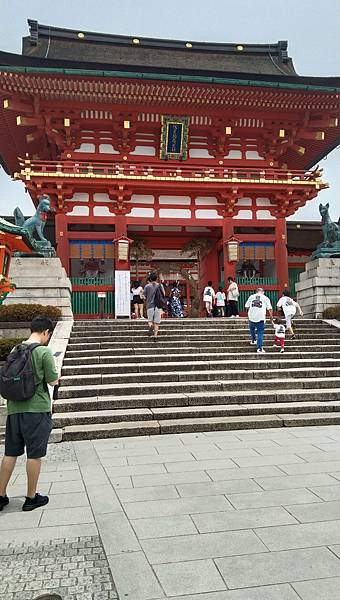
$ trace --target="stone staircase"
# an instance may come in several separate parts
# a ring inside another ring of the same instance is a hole
[[[54,427],[63,429],[63,440],[217,430],[326,424],[340,423],[340,331],[321,321],[303,319],[297,320],[297,334],[295,339],[286,341],[286,352],[282,354],[272,346],[272,327],[268,324],[265,342],[266,354],[257,354],[254,347],[250,346],[246,319],[195,319],[173,320],[167,319],[162,322],[160,338],[156,344],[147,336],[147,321],[78,321],[74,324],[64,361],[58,399],[54,405]]]

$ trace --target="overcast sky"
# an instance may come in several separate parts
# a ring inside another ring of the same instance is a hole
[[[287,39],[289,54],[293,58],[297,72],[302,75],[325,76],[340,76],[340,0],[276,0],[272,2],[266,0],[96,0],[0,0],[0,50],[17,53],[21,53],[21,37],[28,34],[27,17],[44,24],[74,29],[95,31],[126,35],[160,37],[219,42],[248,43],[272,43]],[[333,207],[332,216],[337,219],[340,213],[340,148],[331,153],[321,164],[324,169],[324,179],[330,183],[330,189],[322,192],[319,197],[293,215],[294,220],[319,220],[318,207],[319,200],[330,202]],[[21,182],[14,182],[0,169],[0,214],[11,214],[17,204],[25,214],[32,214],[33,205]]]

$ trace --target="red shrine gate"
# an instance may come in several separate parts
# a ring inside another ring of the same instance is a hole
[[[97,291],[107,291],[106,313],[112,313],[114,270],[130,268],[134,277],[135,265],[114,262],[113,240],[122,236],[143,238],[154,252],[151,265],[144,260],[142,272],[154,264],[166,271],[165,278],[174,282],[181,264],[195,272],[195,260],[180,253],[188,239],[203,237],[211,240],[212,249],[203,261],[201,286],[210,278],[215,286],[229,275],[238,276],[243,297],[258,284],[263,285],[274,301],[279,291],[289,286],[285,219],[326,187],[313,165],[336,145],[339,139],[340,80],[335,78],[309,78],[297,76],[282,41],[275,46],[257,45],[208,44],[111,36],[46,27],[30,21],[31,35],[24,39],[24,56],[0,54],[0,92],[3,102],[0,118],[2,138],[0,150],[9,173],[22,180],[34,201],[44,192],[51,196],[55,209],[57,252],[73,282],[75,312],[84,315],[99,312],[96,303]],[[229,262],[226,242],[232,237],[239,239],[239,262]],[[190,293],[183,289],[185,299],[190,305]],[[46,58],[47,39],[52,56]],[[105,49],[110,51],[110,66],[106,55]]]

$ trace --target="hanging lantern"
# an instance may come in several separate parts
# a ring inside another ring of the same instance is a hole
[[[228,256],[228,261],[231,262],[237,262],[239,259],[239,242],[235,237],[231,237],[226,241]]]
[[[115,259],[118,261],[126,262],[129,260],[130,246],[132,240],[124,236],[121,237],[114,240],[115,246]]]

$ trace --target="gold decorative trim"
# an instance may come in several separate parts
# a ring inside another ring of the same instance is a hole
[[[282,179],[278,180],[261,178],[259,179],[249,179],[233,177],[231,178],[221,178],[205,176],[189,177],[177,176],[156,176],[151,174],[145,175],[106,174],[97,174],[92,172],[88,173],[66,173],[59,171],[55,172],[37,171],[30,170],[29,173],[25,170],[21,170],[20,173],[15,173],[15,178],[29,180],[33,177],[46,178],[83,179],[99,179],[145,181],[168,181],[172,182],[179,181],[183,182],[207,183],[212,184],[214,183],[247,184],[305,186],[313,187],[319,190],[321,186],[328,188],[329,184],[320,180],[314,181],[298,181],[290,179]]]

